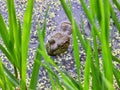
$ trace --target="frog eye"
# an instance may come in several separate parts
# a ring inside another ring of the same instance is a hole
[[[55,40],[53,39],[51,39],[47,41],[51,44],[54,44],[55,42]]]

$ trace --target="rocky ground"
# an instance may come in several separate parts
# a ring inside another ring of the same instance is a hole
[[[31,32],[31,36],[29,48],[29,53],[27,69],[27,81],[29,85],[29,83],[32,71],[34,60],[34,58],[36,50],[38,43],[37,31],[36,26],[37,25],[36,21],[38,21],[40,25],[41,26],[43,22],[44,18],[44,16],[46,9],[49,3],[50,7],[50,8],[47,20],[47,24],[46,39],[47,41],[47,36],[58,29],[56,28],[59,28],[59,24],[64,21],[68,21],[68,20],[60,4],[59,0],[35,0],[35,2],[33,12],[33,16]],[[61,68],[65,69],[74,77],[76,77],[75,70],[73,55],[72,51],[72,47],[70,44],[69,50],[64,53],[60,55],[58,55],[54,57],[52,57],[59,66]],[[73,10],[74,15],[80,28],[81,28],[81,16],[84,23],[85,24],[84,26],[86,35],[92,42],[92,40],[93,39],[89,38],[90,34],[90,31],[88,27],[88,21],[83,11],[79,2],[79,0],[72,0]],[[117,30],[114,26],[111,20],[111,28],[110,26],[111,32],[111,41],[112,50],[114,55],[120,58],[120,35]],[[50,90],[50,86],[49,79],[48,79],[46,71],[41,67],[38,81],[38,85],[37,86],[38,90]],[[17,16],[21,20],[21,24],[23,21],[23,17],[27,2],[27,0],[15,0]],[[6,22],[7,23],[8,23],[8,19],[6,3],[5,0],[0,0],[0,14],[1,12]],[[5,65],[13,72],[13,68],[5,57],[2,53],[0,53],[0,57],[1,57]],[[84,52],[81,46],[80,48],[80,54],[81,62],[84,66],[85,56]],[[119,67],[120,67],[120,64],[115,63],[116,66]],[[119,18],[120,14],[120,13],[117,13],[117,14]],[[87,0],[85,0],[86,2],[87,4]],[[83,70],[83,66],[81,69]],[[117,12],[117,10],[115,11]]]

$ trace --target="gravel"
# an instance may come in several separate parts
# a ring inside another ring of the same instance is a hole
[[[36,49],[38,45],[38,41],[36,25],[38,24],[36,22],[37,20],[41,27],[42,24],[44,19],[44,14],[49,3],[50,7],[50,8],[47,20],[47,29],[46,34],[45,41],[47,40],[47,36],[53,32],[56,31],[59,26],[59,22],[60,23],[64,21],[68,21],[68,19],[63,10],[60,4],[59,0],[35,0],[35,2],[33,12],[33,17],[31,31],[29,50],[29,54],[27,66],[27,84],[29,85],[31,75],[33,66]],[[57,63],[60,68],[64,69],[69,72],[71,76],[75,78],[77,77],[76,74],[76,69],[74,63],[72,46],[71,44],[69,48],[65,53],[52,57],[56,63]],[[92,40],[90,37],[90,30],[88,27],[88,21],[83,11],[79,2],[79,0],[72,0],[73,10],[74,15],[77,22],[80,28],[81,28],[81,22],[80,24],[81,18],[80,18],[81,16],[83,21],[84,19],[84,24],[86,36]],[[120,35],[118,31],[114,25],[112,21],[111,22],[111,37],[110,44],[112,48],[113,55],[117,56],[120,60]],[[40,90],[50,90],[51,87],[49,81],[46,71],[45,72],[44,68],[40,67],[39,77],[38,80],[37,89]],[[17,17],[21,20],[21,26],[23,21],[23,15],[26,7],[27,1],[28,0],[15,0]],[[8,18],[6,5],[5,0],[1,0],[0,3],[0,14],[1,12],[3,16],[8,26]],[[6,67],[8,67],[11,72],[14,73],[13,67],[4,55],[4,54],[0,52],[0,56],[2,59]],[[86,57],[83,49],[80,44],[80,57],[82,65],[81,70],[81,75],[83,72],[85,60],[85,56]],[[117,66],[116,67],[120,68],[120,64],[116,63],[113,63]],[[85,0],[86,2],[88,1],[86,0]],[[118,16],[119,18],[119,13]],[[2,44],[2,41],[1,42]],[[83,78],[82,79],[83,81]]]

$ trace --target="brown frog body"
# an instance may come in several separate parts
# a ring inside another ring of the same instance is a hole
[[[46,45],[46,49],[48,54],[52,56],[60,54],[66,51],[67,51],[68,48],[70,43],[70,37],[72,28],[70,23],[68,22],[63,22],[60,27],[60,30],[55,32],[53,35],[51,35],[50,39],[49,37],[47,42]]]

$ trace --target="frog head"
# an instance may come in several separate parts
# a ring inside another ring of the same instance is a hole
[[[48,41],[46,45],[46,49],[48,54],[53,56],[56,55],[60,54],[64,52],[68,49],[70,42],[70,37],[66,35],[64,35],[60,33],[57,33],[51,37]]]

